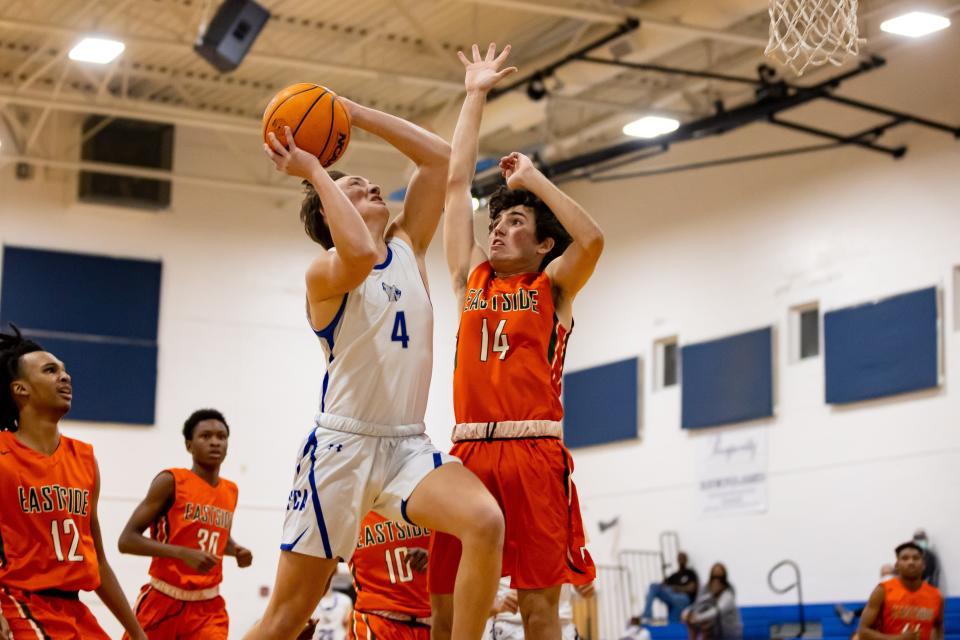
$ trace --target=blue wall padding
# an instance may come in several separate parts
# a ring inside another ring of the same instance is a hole
[[[10,319],[20,326],[36,330],[156,341],[160,298],[161,262],[113,258],[6,246],[3,252],[3,281],[0,293],[0,321],[5,326]]]
[[[155,395],[157,372],[157,346],[150,346],[83,341],[55,338],[39,339],[45,349],[51,352],[64,362],[73,384],[73,404],[67,419],[101,422],[150,425],[155,421]]]
[[[638,435],[638,422],[639,362],[637,358],[629,359],[566,374],[563,379],[564,423],[564,437],[566,445],[571,448],[635,439]]]
[[[699,428],[745,421],[773,415],[772,329],[770,327],[715,340],[682,346],[681,352],[682,427],[688,429]]]
[[[825,369],[826,403],[847,403],[938,386],[938,332],[937,289],[933,287],[900,295],[876,302],[829,312],[824,315]]]

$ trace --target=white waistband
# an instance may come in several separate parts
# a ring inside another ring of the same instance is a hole
[[[213,599],[219,595],[219,586],[198,590],[189,590],[176,587],[157,578],[151,576],[150,581],[150,586],[161,593],[177,600],[186,601],[200,601]]]
[[[452,441],[511,439],[542,437],[563,438],[562,423],[558,421],[544,420],[522,420],[515,421],[464,423],[457,424],[454,429]]]
[[[365,613],[396,621],[408,623],[415,623],[428,626],[432,626],[432,616],[421,618],[402,613],[382,610],[374,610],[368,612],[360,611],[360,613]]]
[[[425,434],[425,426],[424,422],[400,425],[383,425],[366,422],[352,418],[344,417],[326,413],[321,413],[316,416],[315,421],[316,426],[331,430],[363,435],[379,437],[398,437]]]

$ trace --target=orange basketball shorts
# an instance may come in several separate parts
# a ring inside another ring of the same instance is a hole
[[[223,598],[219,596],[211,599],[198,601],[184,601],[175,599],[157,591],[148,584],[141,589],[134,608],[137,619],[149,640],[227,640],[229,621]],[[125,633],[124,640],[129,640]]]
[[[562,442],[555,438],[514,439],[467,441],[456,443],[450,452],[478,476],[500,505],[505,517],[505,536],[501,575],[511,576],[511,587],[518,589],[541,589],[566,583],[583,584],[595,579],[595,567],[587,550],[576,489],[572,481],[573,460]],[[453,536],[436,531],[431,544],[428,580],[430,593],[452,594],[461,554],[460,542]]]
[[[0,608],[12,631],[14,640],[45,638],[60,640],[109,640],[109,637],[103,630],[87,606],[77,599],[51,596],[19,591],[14,589],[0,588]]]
[[[389,640],[430,640],[431,627],[420,623],[398,621],[372,614],[356,611],[353,612],[347,640],[366,640],[370,638],[379,638]]]

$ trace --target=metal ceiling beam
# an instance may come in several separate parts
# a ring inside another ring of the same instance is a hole
[[[285,187],[220,178],[215,178],[126,166],[108,163],[68,160],[59,160],[31,155],[12,155],[8,156],[0,156],[0,164],[13,162],[30,164],[35,166],[74,171],[88,171],[113,175],[126,176],[168,181],[192,185],[256,193],[265,195],[297,198],[302,195],[302,190],[299,186]]]
[[[629,17],[641,20],[644,28],[669,31],[716,40],[758,47],[766,47],[767,42],[766,38],[707,28],[676,21],[663,20],[646,12],[625,9],[616,14],[555,6],[549,3],[532,2],[527,0],[483,0],[484,6],[498,6],[504,8],[558,17],[563,17],[596,23],[611,24],[619,24]],[[456,0],[463,3],[478,3],[478,0]]]
[[[114,100],[78,101],[67,98],[60,98],[53,104],[49,95],[33,93],[25,94],[17,94],[0,86],[0,105],[11,104],[41,109],[50,108],[58,111],[88,114],[95,114],[173,124],[181,126],[209,130],[229,132],[261,136],[261,124],[251,119],[212,114],[182,107],[162,107],[150,104],[140,104],[130,100]],[[349,145],[355,149],[363,149],[380,152],[394,148],[382,142],[353,139]]]
[[[401,83],[459,92],[462,91],[462,82],[404,73],[393,70],[354,66],[347,64],[333,63],[260,53],[254,51],[247,54],[244,60],[291,69],[300,69],[320,74],[340,74],[375,80],[393,80]],[[141,46],[163,48],[193,55],[192,42],[169,39],[155,38],[114,31],[104,30],[104,32],[123,41],[130,47]],[[0,19],[0,28],[58,35],[67,38],[78,38],[86,35],[88,31],[44,23],[6,19]]]

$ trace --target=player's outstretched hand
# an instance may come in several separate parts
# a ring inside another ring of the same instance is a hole
[[[426,573],[428,562],[428,550],[421,548],[412,548],[407,551],[405,560],[408,566],[418,573]]]
[[[0,640],[13,640],[12,632],[7,621],[4,616],[0,613]]]
[[[219,561],[218,556],[201,550],[186,548],[183,546],[180,559],[190,567],[202,573],[206,573],[215,567]]]
[[[319,160],[314,156],[296,146],[291,130],[288,125],[284,131],[287,144],[286,148],[272,131],[268,133],[269,144],[264,143],[264,151],[273,162],[277,170],[302,179],[310,179],[320,168]]]
[[[456,53],[465,67],[465,87],[468,93],[474,92],[487,93],[503,78],[517,71],[516,67],[499,68],[505,61],[509,54],[511,48],[509,44],[497,56],[495,43],[490,43],[485,57],[481,57],[479,48],[475,43],[472,47],[472,61],[467,58],[461,50]]]
[[[253,556],[252,552],[248,549],[239,545],[235,545],[235,555],[238,567],[243,568],[249,567],[252,564]]]
[[[518,189],[529,188],[532,180],[539,172],[530,158],[523,154],[518,152],[514,152],[500,159],[499,167],[509,189]]]

